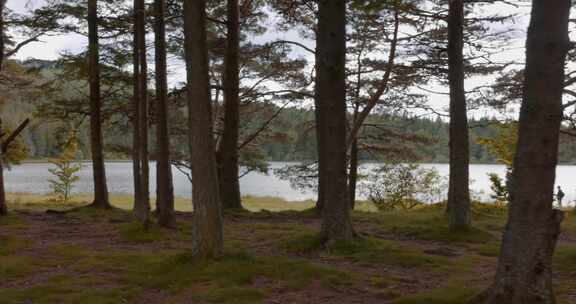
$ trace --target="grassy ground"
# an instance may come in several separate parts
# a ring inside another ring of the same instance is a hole
[[[21,210],[38,211],[44,212],[47,209],[66,210],[81,205],[89,204],[93,199],[92,195],[85,194],[75,195],[66,203],[58,202],[55,196],[49,194],[43,195],[24,193],[8,193],[7,198],[15,209]],[[249,211],[256,212],[264,210],[272,212],[289,211],[302,211],[314,207],[314,200],[289,202],[277,197],[265,197],[243,196],[243,207]],[[110,197],[111,204],[119,209],[130,210],[133,204],[133,196],[119,194],[115,194]],[[177,211],[188,212],[192,212],[192,204],[190,199],[177,197],[175,200],[175,208]],[[357,210],[371,212],[375,212],[377,208],[366,202],[358,202]]]
[[[312,202],[291,203],[271,198],[244,198],[248,210],[225,214],[226,255],[217,261],[200,263],[193,262],[187,250],[191,241],[189,232],[191,217],[187,211],[178,213],[179,230],[166,230],[155,227],[145,233],[127,211],[131,204],[129,197],[115,196],[111,201],[119,208],[108,211],[82,209],[64,214],[45,214],[45,209],[68,209],[89,201],[90,197],[80,197],[66,205],[52,201],[47,197],[19,194],[11,194],[10,199],[11,216],[0,218],[0,303],[259,303],[402,303],[406,304],[463,303],[490,283],[494,272],[500,235],[505,221],[505,210],[478,204],[474,209],[474,229],[466,233],[450,234],[440,205],[404,212],[377,213],[364,203],[353,214],[354,225],[363,238],[358,242],[336,244],[328,250],[320,249],[316,235],[320,222],[310,210]],[[576,303],[576,217],[567,216],[555,259],[555,284],[560,303]],[[189,200],[177,200],[178,210],[190,211]]]

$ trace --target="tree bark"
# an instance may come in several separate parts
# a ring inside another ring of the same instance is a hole
[[[148,147],[149,143],[148,134],[149,110],[148,101],[148,75],[147,58],[146,35],[146,15],[145,0],[138,0],[141,1],[140,8],[137,13],[137,18],[139,19],[137,32],[139,37],[138,42],[140,60],[140,135],[141,139],[140,141],[141,175],[140,179],[141,185],[141,194],[142,206],[145,222],[147,224],[150,218],[150,201],[149,178],[149,156]]]
[[[8,214],[5,191],[4,184],[4,179],[3,170],[4,166],[3,161],[4,157],[4,153],[0,150],[0,217]],[[2,71],[4,56],[5,52],[4,25],[4,12],[5,8],[6,0],[0,0],[0,71]],[[0,135],[5,131],[3,131],[2,119],[0,116]],[[0,144],[1,146],[3,143],[2,137],[0,136]]]
[[[4,216],[8,214],[5,191],[4,180],[4,176],[3,172],[4,166],[3,160],[4,162],[4,153],[1,148],[0,151],[0,216]],[[3,129],[2,120],[0,117],[0,135],[3,131]],[[0,136],[0,144],[3,144],[3,137]]]
[[[322,126],[322,116],[320,112],[321,105],[319,100],[318,89],[318,73],[316,73],[315,79],[314,96],[315,110],[314,112],[315,116],[315,120],[317,148],[317,160],[318,164],[317,171],[318,176],[317,179],[317,199],[316,203],[315,208],[317,214],[321,215],[323,209],[325,204],[325,190],[326,172],[324,164],[325,162],[325,155],[324,157],[325,150],[323,142],[322,143],[323,138],[320,134],[320,130]],[[318,72],[318,52],[317,50],[314,52],[315,56],[315,68]]]
[[[5,30],[5,24],[4,17],[5,7],[7,0],[0,0],[0,33],[3,35],[0,35],[0,70],[1,72],[3,66],[3,62],[5,58],[5,51],[6,53],[5,46],[5,36],[4,38]]]
[[[166,33],[165,20],[166,0],[155,0],[154,4],[155,16],[155,44],[156,84],[156,127],[157,155],[156,159],[157,177],[157,193],[156,204],[158,212],[158,221],[161,226],[172,228],[176,226],[176,221],[174,213],[174,200],[172,170],[170,156],[170,143],[168,125],[168,93],[166,53]]]
[[[206,0],[184,1],[184,8],[185,58],[186,62],[188,87],[187,87],[189,111],[189,129],[190,160],[192,176],[192,199],[194,207],[193,236],[192,252],[198,258],[214,258],[221,255],[223,250],[223,227],[218,185],[217,168],[214,150],[214,141],[212,129],[210,87],[207,44],[206,39]]]
[[[134,153],[137,154],[138,165],[133,169],[137,176],[135,174],[135,190],[140,191],[135,194],[134,209],[133,211],[137,219],[147,225],[150,220],[149,178],[148,130],[147,68],[146,30],[145,25],[146,15],[145,4],[145,0],[135,0],[134,3],[134,62],[135,73],[134,77],[135,83],[135,117],[137,117],[135,125]]]
[[[89,60],[89,75],[90,97],[90,133],[94,188],[94,201],[92,205],[99,208],[110,208],[106,179],[103,150],[103,144],[101,118],[100,72],[99,53],[98,25],[97,6],[97,0],[88,0],[88,12],[89,48],[88,52]]]
[[[358,143],[356,139],[352,144],[350,152],[350,158],[348,184],[348,191],[350,198],[350,208],[352,211],[355,207],[356,197],[356,191],[358,175]]]
[[[469,167],[469,142],[466,100],[464,85],[463,32],[464,22],[464,0],[449,0],[448,30],[448,53],[450,97],[450,123],[449,127],[450,139],[449,147],[450,151],[448,202],[448,212],[450,220],[450,230],[455,231],[467,230],[470,225]]]
[[[139,20],[137,16],[140,4],[140,0],[134,0],[134,6],[133,53],[133,110],[133,142],[132,151],[133,171],[134,193],[134,198],[133,213],[138,220],[144,220],[145,215],[142,210],[141,174],[140,139],[141,139],[140,132],[141,117],[140,112],[140,95],[141,91],[140,84],[140,65],[139,36],[137,32],[140,27],[138,26]]]
[[[565,58],[569,47],[568,22],[570,7],[570,0],[557,0],[551,1],[533,0],[531,18],[526,45],[526,63],[522,104],[520,112],[518,142],[512,172],[508,221],[503,237],[498,267],[494,283],[486,292],[472,301],[476,303],[500,303],[519,304],[556,303],[552,285],[552,259],[563,216],[561,211],[553,209],[553,200],[555,173],[557,163],[559,132],[562,115],[562,96]]]
[[[240,69],[239,64],[240,33],[239,6],[239,0],[227,0],[227,38],[224,62],[224,77],[223,81],[224,93],[224,114],[223,131],[218,151],[219,180],[220,192],[223,208],[228,209],[237,209],[242,208],[239,180],[239,153],[238,149],[239,129],[239,107],[240,103],[239,92],[239,87],[240,83],[239,76]]]
[[[320,124],[319,133],[320,144],[323,146],[325,153],[320,153],[320,157],[324,157],[325,180],[324,203],[322,214],[321,240],[326,244],[341,240],[347,241],[354,239],[354,233],[351,223],[349,211],[349,198],[347,190],[346,111],[345,64],[346,42],[346,0],[341,0],[319,0],[317,46],[317,88]]]
[[[320,110],[320,105],[318,95],[316,91],[314,100],[315,102],[315,121],[316,129],[317,151],[317,159],[318,165],[317,172],[318,176],[317,185],[317,199],[315,207],[317,213],[321,214],[325,204],[325,179],[326,171],[324,168],[325,156],[323,155],[325,150],[324,145],[322,141],[323,138],[320,134],[320,130],[322,126]],[[316,86],[317,88],[318,79],[316,76]]]

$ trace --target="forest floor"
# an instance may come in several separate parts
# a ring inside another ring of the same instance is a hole
[[[353,212],[354,227],[363,238],[352,244],[335,244],[328,250],[320,248],[316,236],[321,222],[308,208],[310,203],[290,203],[275,199],[247,198],[245,204],[250,211],[225,213],[225,255],[217,261],[198,263],[192,261],[187,250],[190,246],[191,213],[178,212],[178,230],[167,230],[153,227],[145,233],[127,210],[118,208],[106,211],[84,208],[69,213],[45,213],[46,209],[65,209],[80,205],[78,201],[63,205],[40,197],[11,195],[11,215],[0,219],[0,303],[99,303],[339,303],[463,303],[490,283],[496,266],[499,242],[506,215],[503,209],[481,204],[474,205],[474,229],[460,234],[449,234],[441,205],[431,206],[412,211],[377,213],[364,206]],[[570,215],[565,220],[555,259],[555,289],[560,303],[576,303],[576,216]],[[117,198],[116,206],[126,207],[126,198]],[[275,211],[256,211],[268,208]]]

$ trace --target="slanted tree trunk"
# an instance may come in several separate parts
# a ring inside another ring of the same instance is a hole
[[[190,160],[192,176],[192,198],[194,209],[193,230],[193,239],[192,252],[198,258],[213,258],[221,255],[223,250],[223,227],[218,185],[217,168],[214,150],[214,140],[212,132],[212,122],[207,43],[206,38],[206,0],[184,1],[185,60],[187,69],[189,118],[189,129]]]
[[[165,20],[166,0],[155,0],[154,4],[155,18],[155,38],[156,90],[156,135],[157,147],[156,151],[157,191],[156,205],[158,212],[158,221],[161,226],[174,228],[176,225],[176,221],[174,213],[174,204],[173,181],[171,168],[170,151],[170,143],[168,125],[168,105],[167,101],[168,95],[166,52],[166,33]]]
[[[513,167],[511,183],[508,222],[503,236],[498,267],[494,283],[486,292],[472,301],[476,303],[496,303],[519,304],[556,303],[552,285],[552,259],[563,216],[561,211],[553,209],[553,195],[558,152],[559,131],[562,115],[561,110],[565,60],[569,45],[568,30],[568,21],[570,9],[570,0],[533,0],[531,18],[526,45],[526,63],[522,104],[520,112],[518,142]]]
[[[25,120],[13,131],[9,135],[2,132],[2,120],[0,117],[0,216],[7,214],[7,210],[5,190],[4,186],[3,165],[4,156],[8,151],[10,144],[19,136],[22,131],[26,128],[30,121],[30,119]]]
[[[317,46],[317,94],[319,109],[320,126],[319,131],[319,143],[323,146],[325,153],[320,153],[320,157],[324,157],[325,180],[324,203],[322,214],[321,238],[324,243],[328,244],[338,240],[351,240],[355,237],[350,218],[349,198],[347,190],[346,111],[345,64],[346,42],[346,0],[319,0]]]
[[[242,208],[239,181],[239,153],[238,149],[239,127],[239,107],[240,103],[239,92],[239,56],[240,38],[239,5],[238,0],[227,0],[227,38],[224,62],[224,77],[223,81],[224,93],[224,112],[223,131],[217,155],[218,156],[219,176],[220,195],[222,202],[223,208],[230,209],[235,209]]]
[[[147,83],[147,60],[145,18],[146,16],[144,0],[134,0],[134,50],[135,88],[134,92],[135,104],[135,125],[133,154],[137,154],[136,159],[140,162],[134,167],[135,177],[135,190],[140,191],[135,194],[134,208],[133,212],[138,219],[147,225],[150,219],[149,184],[149,165],[148,142],[148,116]]]
[[[90,97],[90,138],[93,170],[94,190],[94,201],[92,206],[100,208],[110,208],[106,179],[103,149],[101,106],[100,79],[99,46],[98,31],[97,0],[88,0],[88,12],[89,48],[88,52],[89,60],[89,75]]]
[[[448,32],[448,48],[450,99],[450,120],[449,131],[450,141],[449,145],[450,151],[448,202],[447,206],[450,220],[450,231],[460,231],[468,229],[470,225],[469,167],[469,142],[466,100],[464,85],[463,35],[464,19],[464,0],[449,0]]]

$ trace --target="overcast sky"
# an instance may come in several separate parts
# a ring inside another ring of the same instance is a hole
[[[44,37],[41,42],[33,43],[22,49],[18,53],[14,58],[21,59],[34,58],[50,60],[58,59],[60,53],[64,51],[69,51],[76,52],[81,50],[87,45],[87,39],[79,35],[70,34],[68,35]],[[44,1],[42,0],[7,0],[7,7],[12,10],[19,13],[26,13],[28,10],[36,8],[42,5]]]

